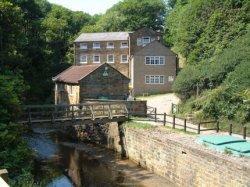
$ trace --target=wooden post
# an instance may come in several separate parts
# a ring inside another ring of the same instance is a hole
[[[109,114],[109,118],[112,119],[113,118],[112,114],[111,105],[109,103],[108,108]]]
[[[155,108],[154,112],[155,122],[157,122],[157,108]]]
[[[70,107],[66,106],[65,105],[66,113],[66,117],[69,118],[69,113]]]
[[[165,127],[166,123],[166,113],[164,113],[164,117],[163,124]]]
[[[74,106],[72,106],[72,110],[71,112],[72,114],[71,119],[73,122],[74,118]]]
[[[186,121],[188,120],[184,119],[184,132],[186,132]]]
[[[229,124],[229,135],[232,135],[232,124]]]
[[[198,134],[200,134],[200,128],[201,124],[199,122],[198,127]]]
[[[90,105],[89,108],[90,108],[92,120],[96,119],[95,118],[93,105]]]
[[[51,121],[52,125],[55,121],[54,116],[54,111],[52,111]]]
[[[175,129],[175,123],[176,117],[177,116],[173,115],[173,129]]]
[[[244,126],[243,129],[243,139],[246,139],[246,126]]]
[[[216,124],[216,131],[218,134],[219,130],[219,121],[217,121]]]
[[[29,107],[28,110],[28,124],[31,125],[31,112]]]

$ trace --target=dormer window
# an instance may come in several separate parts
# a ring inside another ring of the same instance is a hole
[[[100,42],[94,42],[93,45],[93,49],[100,49]]]
[[[88,48],[87,43],[80,43],[80,49],[87,49]]]
[[[121,42],[121,48],[128,48],[128,42]]]
[[[107,48],[109,49],[113,49],[114,47],[114,43],[112,42],[107,42]]]
[[[144,45],[148,45],[146,44],[150,43],[150,37],[142,37],[142,44]]]

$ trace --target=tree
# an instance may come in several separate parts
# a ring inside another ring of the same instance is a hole
[[[209,0],[205,1],[201,0],[195,0],[183,1],[179,0],[176,4],[174,8],[167,17],[165,27],[166,30],[165,39],[168,44],[172,45],[174,50],[187,58],[187,63],[196,63],[220,53],[225,48],[230,44],[232,40],[246,33],[247,19],[247,13],[249,10],[249,3],[245,0]]]
[[[145,27],[151,28],[155,30],[163,30],[164,16],[165,16],[166,6],[165,2],[162,0],[143,0],[145,1],[137,0],[125,0],[118,3],[111,8],[97,21],[95,25],[87,26],[87,27],[83,28],[83,31],[91,31],[95,32],[106,31],[131,31],[136,30],[140,28]],[[91,30],[90,26],[94,26]]]

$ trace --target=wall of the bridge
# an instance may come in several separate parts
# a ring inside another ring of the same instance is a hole
[[[70,138],[79,140],[85,142],[91,142],[108,146],[112,146],[111,148],[120,147],[114,142],[110,142],[114,140],[114,136],[117,142],[119,138],[118,122],[114,122],[94,123],[86,123],[85,121],[84,125],[81,121],[74,122],[68,121],[69,122],[59,123],[53,126],[58,128],[57,129],[67,136],[71,137]],[[112,145],[116,145],[115,147]]]

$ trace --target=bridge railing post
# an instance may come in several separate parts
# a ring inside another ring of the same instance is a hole
[[[31,122],[31,114],[30,107],[28,107],[28,123],[30,126]]]
[[[73,122],[74,118],[74,106],[72,104],[71,109],[71,119]]]
[[[114,117],[112,115],[111,104],[108,105],[109,118],[112,119]]]
[[[91,113],[91,117],[93,121],[95,118],[94,110],[93,105],[91,105],[89,106]]]
[[[54,111],[52,111],[51,122],[53,125],[55,121]]]

